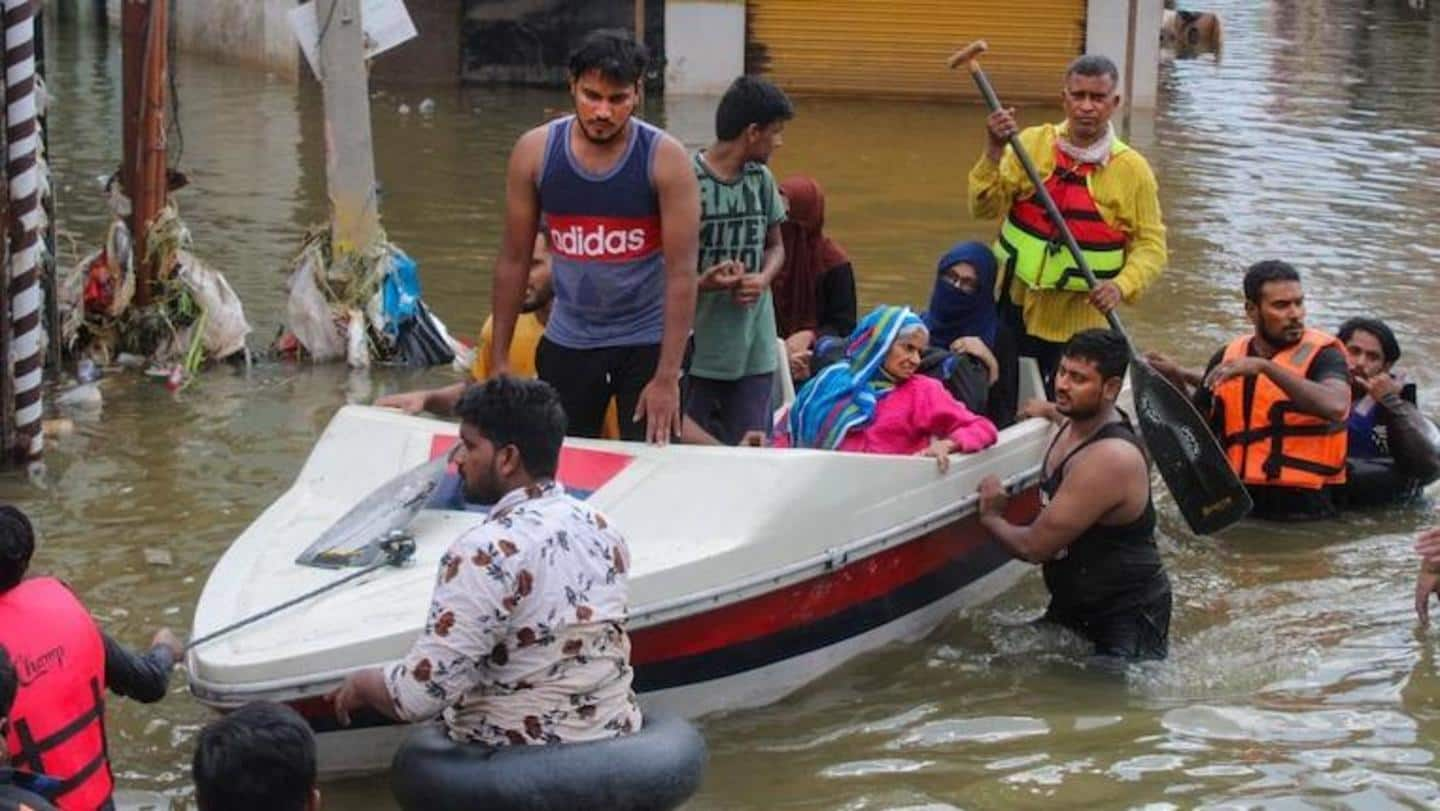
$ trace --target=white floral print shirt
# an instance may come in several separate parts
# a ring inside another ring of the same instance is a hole
[[[386,670],[386,683],[399,717],[413,722],[442,714],[452,739],[502,746],[586,741],[622,735],[640,729],[641,717],[632,688],[629,639],[626,632],[628,551],[623,536],[594,508],[566,494],[559,484],[548,482],[510,492],[493,507],[486,521],[456,540],[443,556],[425,629],[404,659]]]

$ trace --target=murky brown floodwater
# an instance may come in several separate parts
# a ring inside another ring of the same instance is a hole
[[[1045,600],[1037,577],[986,609],[958,618],[925,642],[868,656],[777,706],[705,722],[712,766],[694,809],[1137,807],[1391,808],[1440,805],[1440,690],[1434,634],[1416,633],[1410,610],[1410,533],[1431,518],[1418,508],[1302,528],[1242,527],[1218,542],[1191,538],[1168,503],[1161,519],[1177,598],[1172,659],[1118,682],[1081,672],[1074,654],[1025,626]],[[1158,114],[1134,114],[1129,138],[1155,165],[1171,233],[1172,265],[1140,309],[1125,314],[1141,343],[1198,362],[1243,325],[1237,284],[1245,263],[1284,256],[1306,271],[1314,322],[1328,327],[1357,312],[1391,317],[1405,342],[1406,366],[1432,407],[1440,400],[1440,342],[1429,297],[1440,294],[1440,13],[1410,10],[1415,0],[1214,1],[1228,32],[1225,57],[1165,66]],[[0,496],[34,515],[45,537],[37,566],[72,581],[110,632],[136,645],[159,623],[185,629],[206,573],[228,542],[287,486],[336,407],[403,386],[447,379],[443,371],[351,377],[344,370],[259,366],[247,375],[217,371],[177,397],[131,374],[105,379],[103,413],[78,417],[78,434],[51,444],[44,487],[0,479]],[[282,308],[280,273],[306,226],[324,218],[318,93],[258,74],[185,56],[178,65],[185,168],[194,182],[180,200],[200,253],[230,275],[257,329],[257,345],[275,333]],[[805,99],[776,161],[778,172],[811,171],[827,185],[833,232],[854,255],[865,301],[924,303],[932,260],[954,239],[987,237],[990,226],[967,218],[964,178],[982,143],[978,108]],[[384,222],[392,238],[420,261],[428,300],[453,329],[473,333],[488,309],[488,273],[496,245],[503,161],[513,137],[565,99],[556,92],[436,89],[434,117],[397,114],[400,101],[416,106],[424,91],[376,92],[373,117]],[[63,224],[84,246],[98,242],[103,224],[97,179],[119,156],[119,42],[85,23],[51,21],[52,154]],[[109,740],[122,785],[185,799],[192,737],[208,716],[175,678],[173,696],[156,708],[113,702]],[[327,787],[329,808],[391,809],[382,780]],[[703,139],[711,115],[670,105],[668,125]],[[145,548],[170,550],[174,566],[147,566]],[[1028,123],[1058,113],[1026,108]]]

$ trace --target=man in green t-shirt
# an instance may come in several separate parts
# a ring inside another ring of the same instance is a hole
[[[794,110],[783,91],[763,79],[743,76],[735,80],[720,101],[716,114],[716,141],[692,158],[701,191],[699,288],[686,409],[690,418],[725,444],[738,444],[748,431],[770,433],[772,380],[778,364],[776,323],[770,286],[783,265],[784,251],[778,224],[785,218],[785,204],[766,162],[782,141],[782,132]]]

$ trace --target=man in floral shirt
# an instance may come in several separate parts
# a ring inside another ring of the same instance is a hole
[[[418,721],[441,715],[452,739],[498,746],[579,742],[619,736],[638,730],[642,720],[631,685],[630,644],[626,631],[628,550],[621,534],[594,508],[567,495],[554,478],[567,421],[556,394],[547,383],[504,376],[471,386],[457,403],[462,447],[456,457],[469,501],[494,504],[486,521],[456,540],[443,557],[425,627],[407,655],[392,666],[353,673],[330,697],[342,724],[348,724],[350,711],[367,706],[395,720]]]

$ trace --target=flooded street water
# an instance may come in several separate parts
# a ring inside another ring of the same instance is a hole
[[[1073,650],[1027,626],[1046,599],[1038,575],[984,609],[958,617],[921,644],[890,648],[857,661],[775,706],[704,721],[711,767],[692,809],[803,809],[1104,807],[1343,808],[1435,807],[1440,801],[1440,681],[1435,662],[1440,633],[1415,630],[1411,535],[1432,516],[1421,507],[1298,527],[1243,525],[1217,541],[1192,537],[1165,496],[1160,525],[1176,597],[1171,660],[1118,677],[1085,672]],[[1312,323],[1331,330],[1346,316],[1371,313],[1392,321],[1428,412],[1440,407],[1440,341],[1430,297],[1440,295],[1440,11],[1413,11],[1405,0],[1210,0],[1226,23],[1225,56],[1164,65],[1159,111],[1131,115],[1128,138],[1154,165],[1169,230],[1171,265],[1138,307],[1124,313],[1138,343],[1198,364],[1245,325],[1238,286],[1244,266],[1260,258],[1287,258],[1305,274]],[[344,369],[259,364],[251,372],[213,371],[178,396],[132,373],[105,378],[103,412],[77,416],[78,432],[49,445],[43,487],[13,475],[0,481],[0,497],[27,510],[44,536],[34,569],[67,578],[110,632],[137,646],[161,623],[185,632],[204,579],[225,546],[289,485],[334,410],[395,389],[451,379],[445,370],[352,376]],[[283,309],[282,274],[306,227],[325,218],[319,90],[185,55],[178,60],[182,161],[193,184],[178,197],[200,255],[225,272],[245,302],[258,347],[275,334]],[[968,218],[965,176],[982,148],[982,110],[967,106],[801,99],[774,168],[815,174],[828,189],[829,229],[855,259],[863,307],[882,302],[924,304],[935,258],[957,238],[989,238],[993,225]],[[391,238],[419,261],[427,300],[453,330],[473,335],[485,317],[501,209],[503,161],[515,136],[567,101],[562,93],[529,90],[375,89],[373,120],[383,222]],[[52,106],[50,146],[62,226],[86,250],[100,241],[105,223],[98,177],[113,171],[119,155],[119,37],[73,21],[48,25]],[[119,783],[186,803],[193,735],[208,716],[175,677],[172,696],[155,707],[112,701],[109,744]],[[393,808],[383,779],[327,786],[327,807],[371,811]],[[680,133],[704,138],[711,116],[675,104],[651,114]],[[398,114],[428,95],[437,101],[433,117]],[[1022,124],[1059,117],[1058,109],[1021,109]],[[147,565],[145,549],[167,549],[174,565]]]

